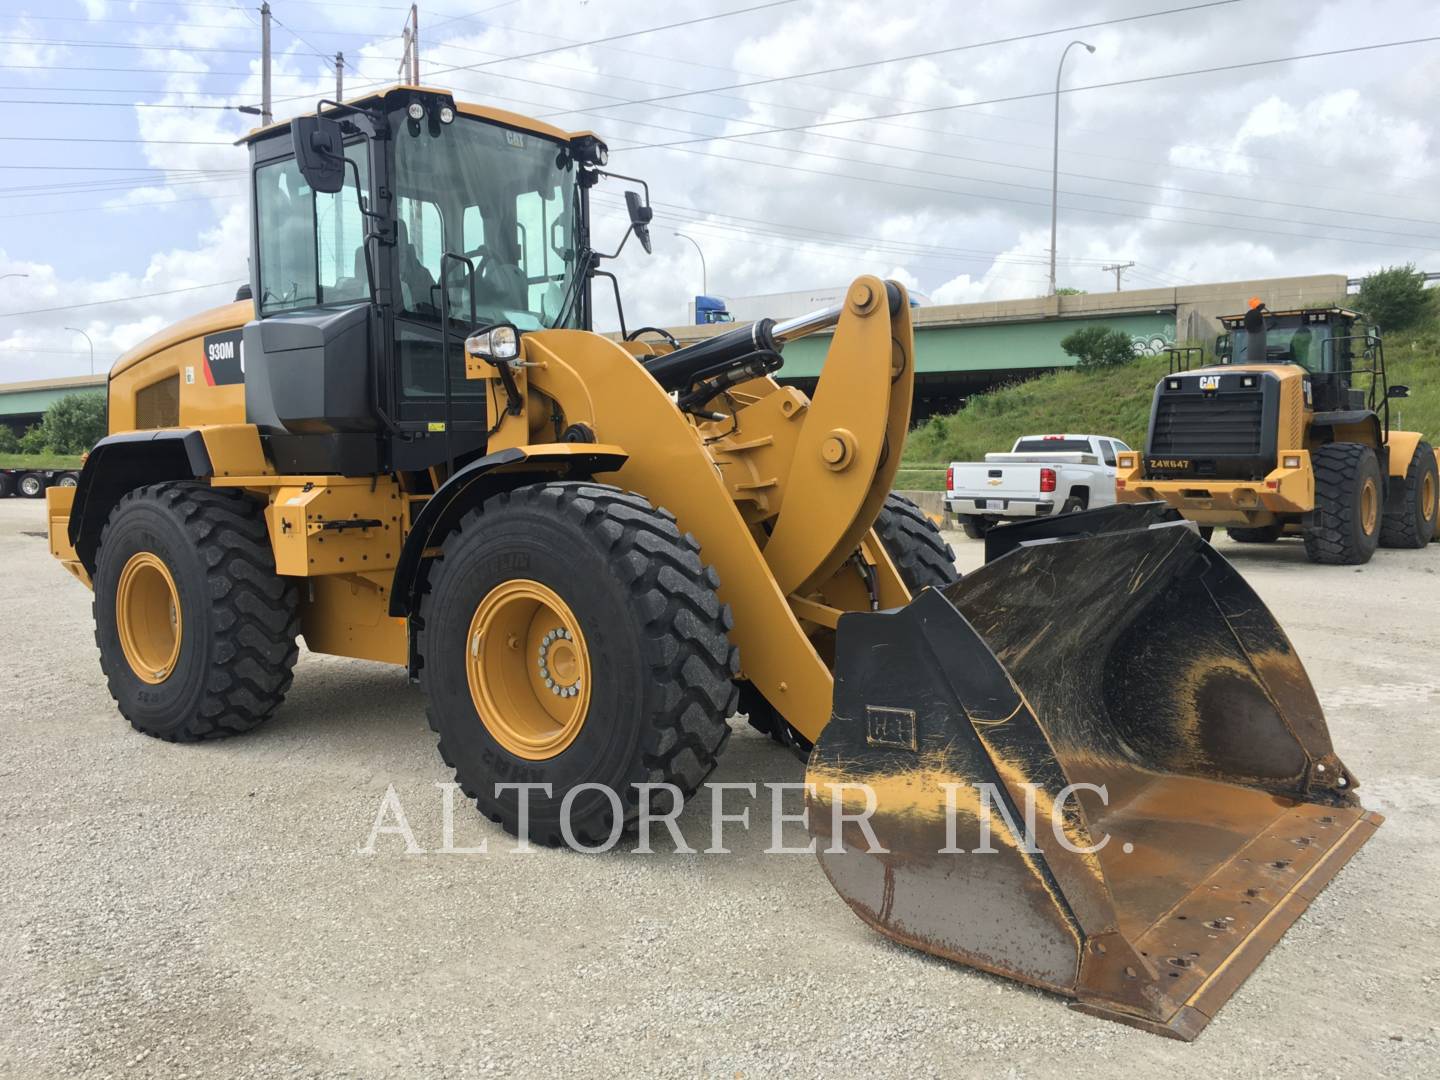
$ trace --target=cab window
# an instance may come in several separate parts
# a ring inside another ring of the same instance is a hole
[[[259,240],[259,308],[261,316],[320,304],[368,300],[370,292],[364,252],[364,224],[359,207],[353,171],[347,170],[343,189],[332,194],[314,192],[304,180],[293,158],[258,167],[255,174],[257,227]],[[346,155],[358,166],[362,188],[368,186],[368,168],[362,146],[347,147]]]

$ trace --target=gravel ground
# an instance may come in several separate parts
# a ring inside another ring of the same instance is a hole
[[[417,696],[399,669],[304,654],[288,702],[274,721],[246,737],[204,746],[172,746],[136,735],[116,715],[97,668],[87,593],[47,556],[41,503],[0,501],[0,655],[6,657],[0,713],[0,1074],[17,1077],[594,1075],[598,1076],[981,1075],[1436,1075],[1440,1054],[1435,1007],[1440,986],[1440,859],[1429,843],[1440,823],[1435,715],[1440,702],[1440,551],[1382,552],[1364,569],[1310,567],[1294,541],[1264,548],[1219,543],[1269,603],[1307,660],[1340,752],[1387,823],[1289,933],[1195,1044],[1179,1044],[1069,1011],[1061,999],[898,947],[866,929],[833,893],[810,856],[766,857],[771,808],[756,804],[750,833],[728,832],[734,855],[513,853],[505,836],[459,804],[454,844],[490,843],[488,855],[407,854],[400,836],[380,836],[372,856],[358,853],[392,784],[421,847],[441,845],[443,768]],[[729,746],[715,781],[800,781],[802,765],[743,728]],[[681,822],[694,847],[705,847],[706,821],[693,805]],[[981,546],[954,536],[962,569],[979,563]]]

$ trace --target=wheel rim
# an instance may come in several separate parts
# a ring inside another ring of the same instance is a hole
[[[150,552],[138,552],[130,558],[122,569],[116,589],[116,623],[122,651],[134,674],[144,682],[154,685],[164,682],[173,671],[180,652],[183,632],[183,621],[177,589],[169,569],[158,556]]]
[[[1367,536],[1375,531],[1378,520],[1378,509],[1379,503],[1377,487],[1373,480],[1367,479],[1362,487],[1361,496],[1361,518],[1363,531]]]
[[[27,478],[21,482],[21,490],[25,495],[30,496],[37,494],[40,489],[39,482],[31,478]]]
[[[1437,494],[1435,473],[1427,471],[1424,476],[1421,495],[1421,519],[1427,522],[1434,520],[1436,513],[1436,502]]]
[[[65,488],[72,488],[78,486],[78,481],[72,477],[66,477],[59,481],[59,486]]]
[[[467,680],[474,707],[489,733],[509,752],[524,759],[541,760],[557,756],[573,742],[584,724],[590,699],[591,673],[588,649],[577,618],[562,598],[547,586],[529,579],[515,579],[494,587],[480,602],[471,621],[465,647]]]

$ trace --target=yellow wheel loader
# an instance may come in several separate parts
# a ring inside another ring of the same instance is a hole
[[[1245,314],[1220,318],[1226,332],[1216,340],[1217,365],[1192,370],[1189,361],[1199,347],[1171,349],[1171,373],[1156,386],[1145,452],[1118,455],[1117,499],[1122,502],[1163,501],[1207,530],[1225,526],[1233,541],[1270,544],[1286,535],[1300,535],[1312,563],[1352,565],[1368,562],[1378,547],[1422,548],[1437,537],[1440,501],[1440,453],[1420,433],[1390,428],[1390,401],[1408,396],[1408,387],[1388,384],[1380,329],[1365,326],[1363,314],[1336,307],[1269,312],[1257,297]]]
[[[545,843],[602,841],[694,792],[714,767],[735,712],[809,757],[809,826],[826,873],[859,916],[895,940],[1067,995],[1092,1012],[1189,1039],[1380,822],[1360,807],[1298,657],[1257,598],[1185,522],[1165,522],[1155,506],[1115,507],[1007,530],[1010,547],[963,581],[934,525],[890,490],[906,436],[915,373],[906,290],[871,276],[855,280],[838,307],[783,322],[763,320],[685,348],[644,327],[614,340],[591,331],[593,285],[610,278],[591,234],[589,192],[609,175],[601,139],[404,85],[252,133],[252,280],[242,299],[168,329],[119,359],[108,380],[111,433],[90,452],[77,487],[49,491],[50,542],[57,558],[92,590],[101,664],[121,713],[142,733],[180,743],[246,731],[275,713],[290,683],[298,648],[403,665],[421,688],[442,755],[479,809],[511,831]],[[812,398],[773,381],[789,341],[829,333],[824,369]],[[626,191],[633,235],[649,249],[647,189]]]

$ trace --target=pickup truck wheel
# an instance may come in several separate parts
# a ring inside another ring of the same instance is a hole
[[[960,521],[963,532],[971,540],[983,540],[985,536],[993,526],[993,523],[989,522],[982,518],[971,516],[961,516]]]
[[[955,553],[932,520],[911,500],[893,493],[888,496],[874,524],[874,528],[907,588],[914,594],[926,587],[941,589],[953,584],[960,576],[955,568]]]
[[[28,498],[37,498],[42,497],[46,486],[44,479],[39,473],[25,473],[19,478],[18,487],[20,494]]]
[[[1238,543],[1268,544],[1277,541],[1283,533],[1284,525],[1279,523],[1273,523],[1269,525],[1250,528],[1244,527],[1228,527],[1227,532],[1230,539]]]
[[[1061,509],[1060,514],[1066,514],[1075,513],[1083,511],[1086,507],[1084,502],[1080,499],[1076,497],[1071,497],[1066,500]]]

